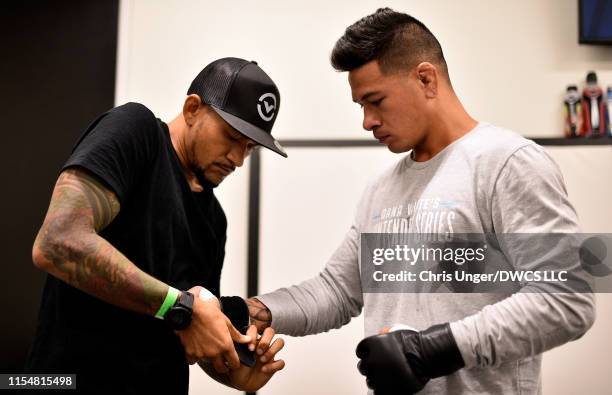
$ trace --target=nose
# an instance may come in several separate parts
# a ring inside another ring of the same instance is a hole
[[[374,111],[368,110],[365,106],[364,108],[364,114],[363,123],[362,125],[364,129],[368,131],[372,131],[373,130],[381,125],[381,123],[380,119]]]
[[[228,158],[232,163],[235,167],[240,167],[243,165],[245,158],[249,155],[250,151],[248,144],[244,143],[238,143],[234,144],[228,155]]]

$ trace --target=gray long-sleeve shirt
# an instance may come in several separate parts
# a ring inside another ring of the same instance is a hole
[[[582,336],[594,321],[594,298],[592,293],[571,293],[559,288],[558,293],[536,292],[537,283],[528,283],[518,292],[511,295],[494,293],[362,293],[359,262],[359,241],[362,233],[516,233],[580,233],[575,212],[569,201],[559,169],[540,146],[510,131],[482,123],[426,162],[415,162],[407,155],[368,186],[358,206],[354,222],[345,237],[320,274],[298,285],[282,289],[257,297],[271,310],[273,327],[280,333],[296,336],[314,334],[343,326],[365,309],[365,336],[376,334],[380,328],[398,323],[406,324],[421,330],[438,323],[448,322],[467,366],[454,374],[431,380],[422,393],[448,394],[541,393],[540,373],[542,352]],[[523,240],[521,245],[501,246],[500,250],[514,268],[535,271],[546,262],[530,260],[529,250],[539,247]],[[578,262],[568,261],[566,252],[558,248],[550,258],[569,269]],[[510,254],[509,248],[522,254]]]

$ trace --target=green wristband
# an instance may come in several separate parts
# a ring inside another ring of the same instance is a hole
[[[180,291],[172,287],[169,287],[167,294],[163,302],[158,311],[155,315],[156,318],[163,319],[166,313],[175,303],[178,298]]]

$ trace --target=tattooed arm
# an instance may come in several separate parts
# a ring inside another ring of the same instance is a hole
[[[155,314],[164,300],[168,289],[167,285],[142,271],[120,252],[98,234],[103,229],[113,220],[120,210],[120,205],[116,195],[88,173],[77,168],[70,168],[61,173],[55,186],[46,217],[33,246],[33,260],[36,266],[69,284],[109,303],[138,312],[151,315]]]
[[[98,235],[118,214],[120,205],[115,194],[83,170],[73,168],[62,172],[56,184],[46,217],[33,246],[33,260],[36,266],[71,285],[108,303],[143,314],[153,315],[157,312],[168,291],[168,285],[142,271],[107,241]],[[218,300],[204,302],[196,296],[201,288],[196,286],[188,291],[195,295],[191,324],[184,330],[176,331],[185,350],[187,362],[193,363],[207,357],[218,372],[227,372],[228,368],[236,369],[241,365],[232,342],[248,343],[250,338],[242,335],[232,325],[229,319],[220,310]]]

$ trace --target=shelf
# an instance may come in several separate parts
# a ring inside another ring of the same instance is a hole
[[[279,141],[285,147],[318,148],[353,147],[385,147],[376,140],[354,139],[288,139]],[[526,137],[543,146],[581,146],[604,145],[612,145],[612,138],[608,137],[594,138],[548,138]]]
[[[286,140],[280,140],[281,145],[285,147],[300,147],[304,148],[317,147],[327,148],[338,147],[385,147],[376,140],[354,139],[288,139]]]
[[[584,138],[586,137],[578,138],[531,138],[527,137],[532,140],[538,144],[544,146],[581,146],[604,145],[612,145],[612,138],[608,137],[592,138]]]

